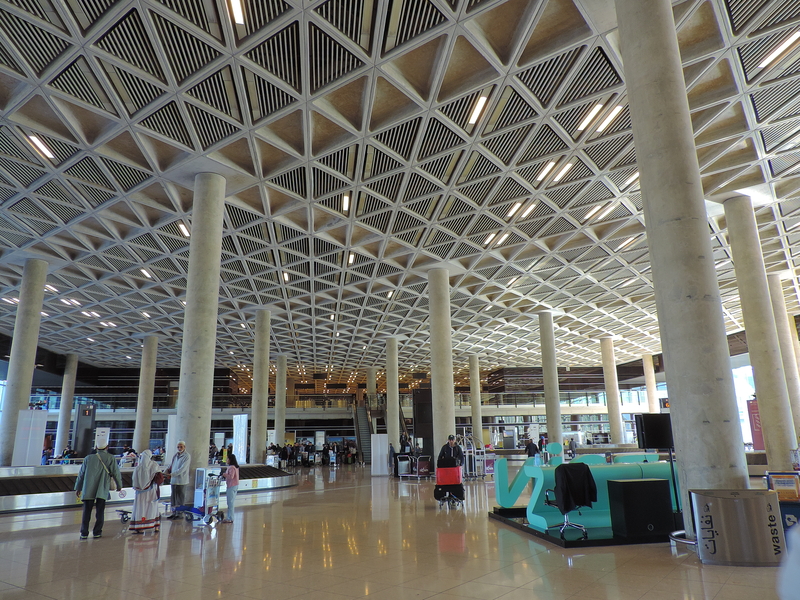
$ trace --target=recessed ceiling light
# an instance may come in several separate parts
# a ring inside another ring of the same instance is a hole
[[[611,123],[622,110],[624,106],[618,105],[611,112],[601,123],[597,128],[597,132],[603,132]]]
[[[148,271],[146,269],[142,268],[141,267],[140,271],[143,275],[149,279],[152,278],[152,277]]]
[[[178,227],[181,232],[183,236],[188,238],[190,237],[190,233],[187,227],[183,222],[178,222]]]
[[[632,243],[636,238],[635,236],[634,236],[627,239],[615,249],[618,251],[622,249]]]
[[[141,312],[142,316],[144,316],[144,317],[149,319],[150,317],[150,315],[146,312],[142,311],[144,312]]]
[[[561,180],[571,168],[574,164],[570,162],[565,165],[554,178],[553,182],[557,182]]]
[[[41,140],[41,139],[34,135],[29,135],[28,138],[38,151],[42,154],[49,159],[53,159],[56,157],[53,153]]]
[[[343,197],[342,204],[342,209],[344,213],[347,213],[349,210],[350,199],[349,195],[345,194]]]
[[[49,314],[45,312],[40,312],[40,315],[44,317],[49,317]]]
[[[602,207],[602,205],[597,205],[589,211],[583,219],[584,222],[588,220],[598,212]]]
[[[800,38],[800,30],[790,36],[762,61],[758,66],[760,68],[764,68],[774,61],[796,41]]]
[[[486,246],[494,239],[497,234],[495,231],[494,233],[490,233],[485,240],[483,245]]]
[[[608,207],[599,215],[597,220],[599,221],[603,219],[611,213],[615,205],[613,201],[612,203],[610,203]]]
[[[502,235],[496,244],[496,246],[500,246],[501,245],[506,241],[509,236],[509,233],[507,232]]]
[[[523,212],[520,216],[520,219],[525,219],[534,209],[537,205],[538,203],[535,199]]]
[[[45,284],[45,289],[46,289],[54,293],[58,293],[58,289],[51,285],[47,284],[46,286]]]
[[[3,297],[2,300],[7,303],[10,304],[15,304],[11,299]]]
[[[289,276],[288,272],[284,272],[283,274],[283,278],[285,282],[288,282],[289,280]]]
[[[596,104],[591,110],[585,118],[580,124],[577,131],[582,131],[586,129],[591,122],[596,116],[603,107],[603,104]]]
[[[639,172],[637,171],[632,175],[624,182],[622,187],[624,188],[631,184],[639,178]]]
[[[471,126],[476,123],[485,105],[487,100],[487,96],[482,96],[478,98],[478,99],[471,115],[468,122]]]
[[[513,217],[514,214],[521,208],[522,204],[521,202],[516,202],[512,207],[507,215],[508,218]]]
[[[350,253],[348,259],[348,264],[353,264],[354,262],[355,257],[354,253]]]
[[[231,0],[231,10],[233,18],[235,24],[242,25],[245,23],[244,14],[241,2],[241,0]]]
[[[552,169],[556,166],[556,162],[554,161],[550,161],[545,167],[542,171],[537,177],[537,181],[542,181]]]

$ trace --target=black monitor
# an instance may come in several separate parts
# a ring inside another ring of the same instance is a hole
[[[662,414],[634,414],[639,448],[645,449],[674,448],[670,414],[666,413]]]

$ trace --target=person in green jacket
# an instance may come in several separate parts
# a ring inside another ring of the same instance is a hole
[[[122,489],[122,482],[121,475],[114,456],[110,454],[105,446],[102,448],[98,448],[95,454],[90,454],[85,458],[75,483],[74,489],[79,500],[83,501],[83,511],[80,535],[80,539],[84,540],[88,538],[92,510],[96,507],[96,514],[94,527],[92,532],[95,539],[100,538],[102,533],[106,500],[111,497],[109,491],[111,479],[115,481],[118,489]]]

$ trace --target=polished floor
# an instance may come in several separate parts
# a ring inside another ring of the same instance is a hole
[[[488,518],[493,492],[491,483],[468,483],[466,507],[451,511],[437,509],[430,482],[399,482],[369,475],[369,469],[351,465],[339,468],[302,469],[302,485],[292,489],[239,496],[235,523],[208,527],[165,521],[160,534],[130,535],[116,517],[115,507],[109,507],[103,538],[79,541],[80,510],[65,510],[0,516],[0,600],[165,598],[171,600],[249,599],[296,599],[335,600],[369,596],[389,600],[431,599],[536,600],[778,600],[774,590],[777,569],[703,566],[692,553],[663,544],[570,550],[554,547]]]

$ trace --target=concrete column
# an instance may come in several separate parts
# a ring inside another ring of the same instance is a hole
[[[190,472],[194,474],[194,469],[207,466],[210,440],[210,431],[220,278],[220,264],[225,191],[226,181],[222,176],[210,173],[199,173],[195,178],[187,287],[177,408],[177,438],[186,442],[188,451],[191,455]]]
[[[286,398],[287,363],[287,359],[286,355],[278,355],[276,367],[275,422],[275,443],[281,446],[285,445]]]
[[[29,408],[31,389],[35,363],[48,262],[37,259],[27,259],[24,265],[8,366],[7,379],[2,412],[0,412],[0,466],[11,466],[17,430],[19,411]]]
[[[798,371],[800,369],[800,340],[798,337],[798,333],[796,325],[795,316],[793,315],[788,315],[789,323],[789,328],[792,342],[794,349],[795,356],[797,360]]]
[[[439,268],[429,270],[428,277],[430,325],[431,378],[434,448],[446,443],[448,435],[455,434],[455,407],[453,365],[451,333],[450,302],[449,273],[447,269]]]
[[[637,153],[660,334],[667,370],[667,380],[684,513],[689,510],[688,490],[716,488],[747,489],[748,477],[730,363],[728,345],[708,226],[706,210],[673,15],[670,0],[615,0],[627,93]],[[691,535],[693,527],[689,518],[685,528]]]
[[[793,340],[793,318],[791,322],[787,311],[780,274],[767,274],[768,284],[776,325],[781,355],[789,398],[795,433],[795,440],[800,434],[800,375],[798,369]]]
[[[153,334],[144,338],[140,371],[136,418],[133,440],[133,448],[138,454],[149,447],[153,406],[157,356],[158,337]]]
[[[267,310],[257,310],[256,315],[252,397],[251,414],[250,463],[262,465],[266,463],[266,453],[270,362],[270,326],[271,312]]]
[[[469,354],[469,361],[470,391],[471,416],[474,442],[477,448],[484,448],[483,436],[482,417],[481,388],[481,380],[480,373],[479,358],[477,354]]]
[[[378,367],[366,367],[366,404],[369,406],[374,402],[377,391],[377,379]]]
[[[600,340],[601,345],[602,363],[605,386],[608,415],[612,444],[620,444],[625,442],[624,437],[624,425],[622,417],[621,400],[616,369],[615,356],[612,337],[602,337]]]
[[[661,413],[660,404],[657,394],[657,386],[653,358],[653,354],[643,354],[642,357],[647,400],[648,402],[648,408],[650,413]]]
[[[67,354],[64,374],[62,384],[62,389],[54,452],[54,456],[60,455],[65,448],[69,446],[70,430],[75,386],[77,373],[78,359],[77,354]]]
[[[771,470],[792,470],[790,451],[797,447],[791,411],[775,321],[752,201],[748,196],[739,195],[728,199],[723,203],[742,310],[750,359],[754,374],[754,380],[768,463]]]
[[[561,415],[560,394],[556,355],[556,350],[554,333],[553,314],[550,310],[538,313],[539,323],[541,356],[542,364],[548,443],[556,443],[563,444],[563,431]]]
[[[386,415],[388,442],[393,445],[396,451],[399,451],[400,431],[399,388],[398,357],[398,340],[394,336],[386,339]]]

